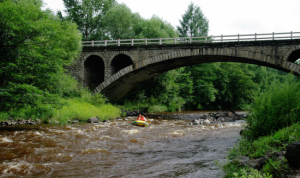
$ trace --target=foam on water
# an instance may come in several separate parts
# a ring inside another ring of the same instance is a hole
[[[0,139],[2,143],[13,142],[13,140],[6,137],[2,138],[0,138]]]
[[[26,175],[28,175],[28,174],[33,167],[34,166],[30,163],[23,161],[19,161],[21,162],[11,162],[5,163],[7,162],[2,163],[2,165],[0,165],[1,171],[1,177],[4,177],[14,175],[15,172],[21,172]]]
[[[81,134],[83,134],[83,131],[81,130],[77,130],[76,133]]]
[[[95,148],[88,148],[90,149],[86,149],[82,150],[83,155],[84,154],[88,154],[101,153],[111,153],[109,151],[105,149]]]
[[[139,130],[133,129],[131,130],[123,130],[120,132],[131,134],[138,134],[139,132]]]

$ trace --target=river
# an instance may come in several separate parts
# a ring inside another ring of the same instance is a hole
[[[23,125],[10,127],[0,128],[0,145],[1,149],[0,158],[0,169],[1,177],[116,177],[122,177],[126,178],[137,177],[201,177],[205,178],[214,177],[219,177],[220,173],[213,160],[223,161],[226,156],[226,152],[238,142],[239,136],[239,132],[242,127],[243,123],[239,122],[225,122],[217,124],[199,125],[189,125],[191,116],[197,118],[205,112],[190,111],[165,114],[163,115],[169,117],[154,118],[149,127],[143,127],[133,126],[130,124],[136,117],[126,117],[119,120],[116,120],[94,124],[83,123],[63,126],[42,124],[38,125]],[[178,116],[187,118],[178,120]]]

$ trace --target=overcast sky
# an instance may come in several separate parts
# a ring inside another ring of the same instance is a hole
[[[147,19],[154,15],[156,15],[170,23],[175,27],[179,25],[179,21],[187,9],[189,4],[192,2],[200,7],[202,11],[209,21],[209,35],[220,35],[249,34],[260,33],[283,32],[288,32],[292,31],[296,32],[300,32],[300,15],[299,10],[300,4],[300,0],[223,0],[195,0],[191,1],[187,0],[116,0],[120,3],[124,3],[134,12],[138,12],[142,17]],[[48,4],[46,6],[55,11],[64,9],[63,2],[62,0],[45,0],[43,1]]]

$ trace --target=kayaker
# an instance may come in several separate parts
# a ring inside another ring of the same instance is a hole
[[[140,113],[137,119],[138,120],[146,121],[146,118],[142,115]]]

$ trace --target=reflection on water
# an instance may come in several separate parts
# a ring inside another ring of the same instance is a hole
[[[0,160],[0,169],[1,177],[17,177],[21,176],[26,177],[90,177],[217,177],[218,170],[212,160],[224,160],[226,153],[238,140],[239,132],[243,123],[225,123],[206,125],[190,126],[188,120],[162,119],[154,119],[151,123],[150,127],[140,127],[129,125],[136,118],[130,117],[125,120],[118,120],[95,124],[83,124],[63,126],[44,125],[32,126],[21,126],[9,128],[1,128],[0,133],[0,145],[1,149]],[[193,112],[194,117],[203,113]]]

